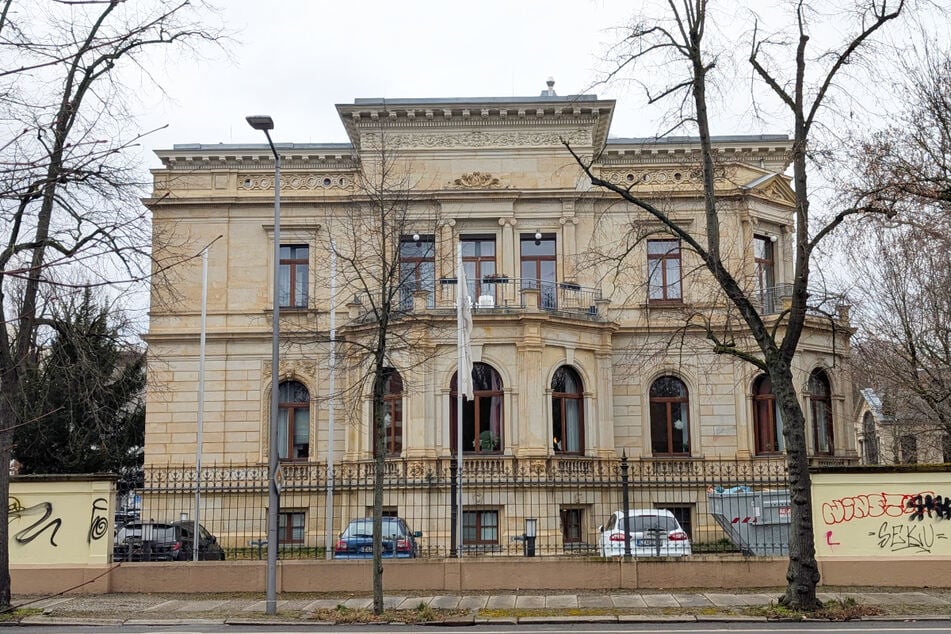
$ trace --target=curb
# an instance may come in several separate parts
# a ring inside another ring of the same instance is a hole
[[[732,623],[780,623],[785,622],[834,623],[824,619],[770,619],[760,616],[732,615],[658,615],[630,614],[626,615],[593,615],[581,616],[567,615],[508,617],[466,617],[447,620],[418,623],[417,626],[438,627],[455,627],[477,625],[538,625],[600,623]],[[37,615],[0,623],[0,627],[24,625],[65,626],[138,626],[155,627],[216,625],[261,627],[265,626],[306,625],[320,628],[342,624],[332,621],[279,618],[236,618],[218,619],[196,618],[159,619],[77,618]],[[867,616],[849,620],[853,622],[951,622],[951,615],[914,615]],[[342,625],[404,625],[401,621],[381,623],[345,623]]]
[[[109,618],[104,618],[88,619],[69,617],[55,617],[43,615],[27,616],[15,621],[10,622],[11,625],[45,625],[68,626],[108,626],[121,625],[125,623],[125,619]]]

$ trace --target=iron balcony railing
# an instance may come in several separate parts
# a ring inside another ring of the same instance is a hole
[[[809,302],[806,309],[807,313],[814,316],[848,318],[848,305],[846,299],[843,295],[822,290],[809,289]],[[753,302],[762,315],[775,315],[781,313],[789,308],[793,288],[793,284],[782,284],[754,291]]]
[[[535,304],[530,295],[537,294],[537,307],[541,310],[569,317],[602,321],[606,319],[604,312],[606,303],[599,289],[584,287],[572,282],[557,282],[528,278],[510,278],[503,275],[467,281],[467,293],[474,313],[522,311]],[[442,278],[431,285],[414,281],[398,288],[398,312],[409,314],[417,310],[455,310],[458,291],[456,278]],[[352,305],[356,310],[355,320],[362,323],[372,318],[370,296],[365,290],[354,295]]]
[[[511,309],[524,310],[534,303],[530,296],[537,293],[537,305],[539,309],[551,312],[561,312],[593,319],[603,319],[602,308],[603,297],[600,289],[585,287],[573,282],[564,281],[560,282],[530,278],[515,278],[497,275],[467,281],[466,294],[469,298],[474,312]],[[458,294],[457,278],[442,278],[435,283],[433,288],[422,288],[414,284],[401,288],[401,309],[412,310],[414,297],[418,291],[425,291],[431,294],[426,304],[429,308],[455,308]]]

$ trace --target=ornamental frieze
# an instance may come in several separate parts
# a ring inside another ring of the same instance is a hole
[[[663,169],[634,169],[630,168],[612,169],[602,169],[600,175],[602,179],[617,185],[658,187],[663,186],[671,187],[680,186],[699,186],[702,182],[702,170],[694,167],[674,167]],[[727,180],[729,176],[727,168],[717,167],[715,171],[715,180],[720,181]],[[729,170],[730,174],[736,170]]]
[[[623,185],[665,185],[692,184],[700,182],[700,171],[695,169],[644,170],[621,169],[619,170],[602,170],[600,178],[614,184]]]
[[[458,187],[469,188],[494,188],[500,186],[500,179],[491,175],[493,174],[476,171],[470,173],[466,173],[453,181],[453,184]]]
[[[343,174],[311,173],[307,174],[281,174],[281,190],[349,190],[352,186],[351,176]],[[274,175],[239,175],[238,181],[240,189],[251,190],[274,190]]]
[[[387,133],[385,139],[385,147],[392,149],[425,149],[471,147],[544,147],[561,146],[563,139],[573,145],[585,145],[591,143],[591,132],[583,129],[565,132],[471,131],[432,133]],[[361,144],[365,149],[376,150],[381,149],[380,133],[368,131],[361,134]]]

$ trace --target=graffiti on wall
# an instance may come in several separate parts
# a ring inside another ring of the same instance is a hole
[[[910,556],[951,555],[951,496],[936,493],[951,490],[951,474],[914,473],[910,474],[886,474],[897,481],[873,485],[866,481],[855,484],[848,483],[848,474],[840,474],[833,480],[826,481],[819,477],[814,489],[814,518],[817,534],[825,538],[816,540],[818,556],[859,556],[866,555],[903,557]],[[927,481],[934,475],[938,480]]]
[[[87,543],[102,539],[108,532],[109,526],[108,509],[109,511],[108,501],[104,498],[99,497],[92,501],[92,505],[89,529],[87,539]]]
[[[61,564],[100,565],[109,562],[112,551],[112,535],[114,508],[114,483],[110,478],[97,479],[84,476],[74,477],[65,476],[61,479],[46,478],[26,478],[12,481],[8,498],[8,551],[10,564],[19,565],[48,565]]]
[[[15,542],[22,545],[28,544],[48,530],[52,529],[49,535],[49,541],[52,546],[56,547],[55,537],[63,523],[61,518],[48,519],[53,515],[53,505],[49,502],[41,502],[25,508],[18,498],[10,496],[8,505],[10,521],[33,517],[42,513],[42,516],[31,524],[14,534]]]

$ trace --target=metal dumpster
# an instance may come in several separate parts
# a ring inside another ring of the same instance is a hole
[[[790,500],[788,490],[774,490],[754,491],[749,487],[741,486],[724,489],[717,487],[708,492],[709,511],[729,538],[741,551],[744,555],[763,556],[788,556],[790,513]]]

